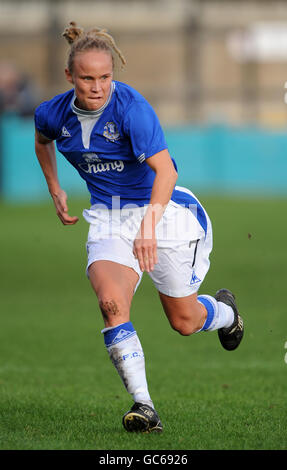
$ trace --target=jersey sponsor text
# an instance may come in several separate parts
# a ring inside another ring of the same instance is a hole
[[[124,167],[124,164],[122,160],[114,160],[116,161],[108,162],[86,162],[78,164],[79,168],[86,173],[90,173],[88,174],[94,173],[94,174],[108,171],[115,170],[119,172],[123,171]]]

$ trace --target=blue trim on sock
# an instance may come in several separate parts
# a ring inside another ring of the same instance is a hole
[[[131,322],[127,322],[110,329],[109,330],[104,332],[104,339],[106,347],[109,347],[122,341],[136,334],[136,332]]]
[[[207,330],[210,326],[213,320],[215,313],[214,307],[212,303],[208,299],[203,296],[198,296],[198,301],[202,303],[206,308],[207,312],[207,317],[205,322],[201,330]]]

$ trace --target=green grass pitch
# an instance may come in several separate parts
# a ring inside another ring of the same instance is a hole
[[[286,266],[287,200],[229,198],[205,196],[201,198],[213,222],[214,242],[210,269],[200,292],[214,294],[218,288],[227,287],[235,292],[245,324],[245,336],[239,349],[230,353],[222,349],[215,332],[183,337],[170,328],[161,308],[157,293],[146,273],[134,299],[131,317],[144,348],[150,393],[164,425],[164,432],[160,435],[130,435],[124,431],[120,420],[132,403],[108,357],[100,330],[103,325],[96,299],[85,276],[85,243],[88,227],[83,219],[75,227],[63,227],[56,217],[52,202],[32,207],[1,205],[1,238],[0,418],[0,449],[124,449],[161,450],[222,449],[287,449],[286,438],[287,421],[286,400],[287,360]],[[70,215],[79,215],[89,202],[70,200]]]

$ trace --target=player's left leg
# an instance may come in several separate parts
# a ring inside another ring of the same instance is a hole
[[[207,295],[201,295],[199,296],[195,293],[189,296],[180,298],[172,297],[159,293],[164,310],[172,327],[182,335],[190,335],[193,333],[201,331],[211,331],[218,330],[219,339],[223,347],[228,350],[235,350],[239,345],[243,336],[243,323],[242,319],[239,315],[234,295],[226,289],[222,289],[213,296]]]
[[[226,289],[219,290],[214,296],[208,295],[198,295],[197,293],[209,269],[209,256],[212,249],[212,225],[206,213],[206,228],[205,233],[195,230],[195,238],[189,242],[182,240],[175,242],[169,242],[169,247],[159,243],[158,250],[158,263],[149,274],[158,290],[164,310],[172,327],[183,335],[189,335],[196,332],[218,330],[219,339],[223,347],[228,350],[232,350],[238,347],[243,336],[243,321],[239,314],[234,295]],[[190,214],[179,209],[177,221],[178,225],[184,227],[184,218],[190,217],[191,234],[193,230],[194,220]],[[168,218],[168,214],[163,216]]]

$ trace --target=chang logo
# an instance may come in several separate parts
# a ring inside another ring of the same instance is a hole
[[[116,125],[114,122],[107,122],[104,128],[103,136],[107,138],[106,139],[113,142],[119,139],[120,138],[120,134]]]
[[[79,168],[83,171],[88,174],[95,174],[108,171],[115,170],[119,172],[123,171],[124,167],[124,165],[123,161],[119,160],[111,161],[106,161],[104,162],[100,160],[97,156],[94,156],[97,154],[84,154],[83,156],[85,160],[85,162],[78,164]]]

